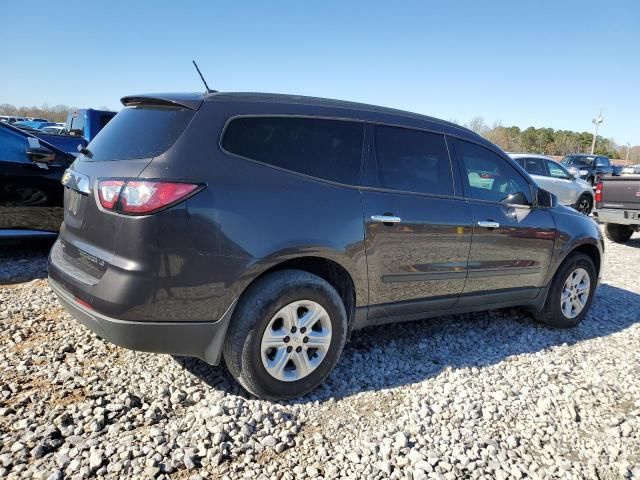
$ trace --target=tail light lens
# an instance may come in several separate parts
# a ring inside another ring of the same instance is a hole
[[[107,210],[125,214],[136,215],[150,214],[173,205],[185,199],[198,189],[200,185],[196,184],[176,182],[148,181],[134,180],[98,180],[98,198],[102,207]]]
[[[603,185],[602,182],[598,182],[600,183],[597,183],[595,191],[595,199],[596,203],[598,203],[602,202],[602,189]]]

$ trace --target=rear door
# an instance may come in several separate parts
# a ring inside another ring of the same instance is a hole
[[[60,242],[54,248],[54,253],[60,253],[63,260],[72,262],[72,266],[90,275],[95,279],[99,277],[106,263],[129,262],[126,258],[114,258],[114,251],[119,246],[118,253],[126,257],[127,251],[135,245],[118,245],[119,232],[123,228],[131,228],[132,222],[126,223],[127,218],[106,211],[100,207],[97,198],[96,186],[99,179],[137,178],[153,158],[165,153],[182,133],[196,112],[187,108],[158,106],[151,104],[125,108],[114,117],[87,147],[87,152],[76,159],[63,178],[65,200],[64,223]]]
[[[464,306],[483,304],[491,301],[516,300],[535,296],[539,287],[543,286],[545,275],[551,260],[554,245],[555,227],[551,212],[545,209],[532,208],[532,191],[529,181],[516,170],[506,159],[489,149],[471,142],[456,139],[452,141],[460,170],[464,193],[471,212],[473,227],[473,239],[469,256],[469,273],[459,305]],[[495,294],[492,298],[486,294]]]
[[[374,322],[386,316],[403,315],[445,309],[454,306],[464,286],[471,239],[469,206],[456,193],[450,159],[445,138],[442,134],[391,126],[376,125],[371,127],[374,148],[370,150],[368,169],[369,187],[362,190],[370,296],[369,319]]]

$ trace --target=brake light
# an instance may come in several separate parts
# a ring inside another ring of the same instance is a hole
[[[595,199],[596,203],[598,203],[602,202],[602,192],[603,184],[602,182],[598,182],[596,186],[595,193]]]
[[[99,181],[98,190],[99,199],[102,207],[108,210],[114,210],[118,200],[121,190],[125,183],[123,180],[105,180],[103,181]]]
[[[200,187],[196,184],[177,182],[147,181],[135,180],[98,180],[98,197],[103,208],[120,213],[135,215],[149,214],[173,205],[183,200]]]

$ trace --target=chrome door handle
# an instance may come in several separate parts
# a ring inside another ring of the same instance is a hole
[[[501,225],[497,222],[491,221],[479,221],[477,222],[478,226],[486,228],[499,228],[500,226]]]
[[[399,223],[401,222],[401,218],[396,216],[380,215],[371,215],[371,220],[375,222],[388,223]]]

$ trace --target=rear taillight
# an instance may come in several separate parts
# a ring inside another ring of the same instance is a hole
[[[599,205],[602,201],[602,192],[603,184],[602,182],[598,182],[595,189],[595,197],[596,207],[599,207]]]
[[[201,186],[196,184],[177,182],[149,181],[135,180],[120,180],[107,179],[98,181],[98,197],[100,204],[104,209],[130,215],[140,215],[149,214],[173,205],[183,200],[197,190]]]

